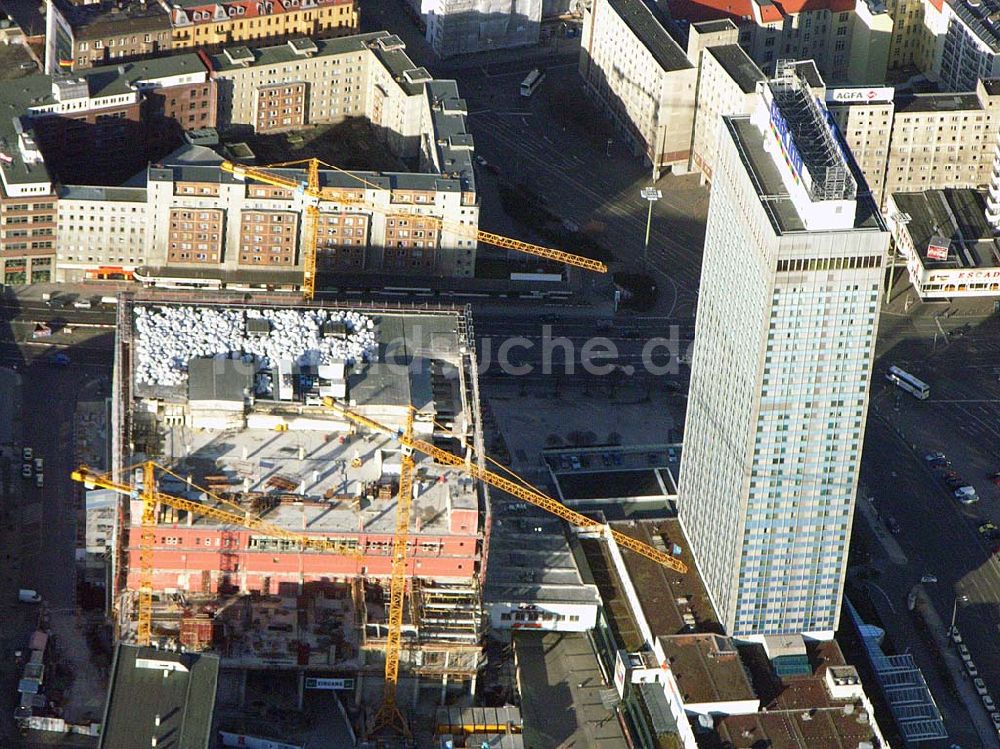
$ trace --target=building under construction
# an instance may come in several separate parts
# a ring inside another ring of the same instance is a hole
[[[354,679],[356,700],[369,700],[382,685],[395,516],[403,455],[394,435],[361,429],[331,407],[333,400],[402,433],[412,413],[412,434],[477,464],[483,456],[475,362],[467,313],[458,309],[414,309],[317,304],[301,305],[208,301],[197,295],[160,295],[121,297],[116,348],[112,479],[137,488],[131,500],[123,496],[117,520],[112,568],[114,619],[122,641],[136,637],[139,591],[144,568],[153,591],[151,639],[155,646],[217,652],[225,669],[285,669],[333,679]],[[481,586],[486,566],[490,517],[488,490],[459,469],[416,454],[410,517],[400,675],[401,701],[418,698],[422,686],[474,689],[481,650]],[[196,508],[190,512],[160,501],[145,565],[140,560],[143,473],[132,466],[149,459],[160,465],[155,490]],[[211,508],[225,508],[247,522],[220,522]],[[306,542],[339,544],[336,554]]]

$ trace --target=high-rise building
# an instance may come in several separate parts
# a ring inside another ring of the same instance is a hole
[[[779,69],[777,77],[761,86],[761,99],[752,115],[723,117],[708,219],[680,487],[680,519],[722,623],[730,634],[741,637],[793,633],[829,639],[838,623],[866,413],[888,232],[860,174],[855,171],[824,109],[792,67]]]

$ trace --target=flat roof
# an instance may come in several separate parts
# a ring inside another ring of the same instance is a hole
[[[604,677],[587,633],[563,632],[538,633],[522,631],[513,632],[513,642],[518,664],[518,683],[521,689],[522,702],[523,734],[526,746],[541,748],[562,746],[595,747],[602,749],[625,749],[629,746],[612,711],[603,706],[599,693],[605,689]]]
[[[899,212],[910,217],[905,228],[923,265],[927,269],[988,268],[1000,267],[1000,254],[992,228],[985,219],[986,193],[978,190],[961,188],[894,193],[892,197]],[[942,240],[949,247],[947,259],[928,257],[928,248],[933,242]]]
[[[870,718],[863,720],[859,717],[863,711],[856,709],[847,714],[842,707],[833,708],[770,712],[747,715],[722,717],[716,721],[716,730],[699,738],[699,746],[703,749],[720,749],[725,746],[740,746],[758,743],[771,749],[800,749],[805,746],[811,749],[842,749],[846,747],[857,747],[863,741],[871,742],[874,747],[879,745]]]
[[[716,634],[692,634],[657,638],[680,688],[685,702],[695,704],[719,702],[755,700],[757,697],[747,676],[737,648],[730,638]]]
[[[64,76],[53,77],[39,73],[11,81],[0,83],[0,150],[11,157],[12,161],[0,164],[5,182],[16,184],[50,182],[51,176],[44,163],[25,163],[19,147],[15,119],[21,123],[26,131],[31,132],[33,119],[48,116],[41,108],[60,103],[54,92],[54,83],[70,80],[83,80],[88,96],[94,98],[135,93],[140,82],[190,73],[208,73],[197,54],[185,53],[132,62],[98,67],[74,73],[68,79]]]
[[[637,554],[623,551],[626,569],[639,595],[639,602],[654,637],[696,632],[722,633],[722,629],[692,555],[690,546],[677,519],[669,518],[656,521],[636,521],[612,522],[612,528],[668,553],[674,544],[682,547],[678,558],[689,567],[687,574],[682,574]]]
[[[484,596],[487,602],[537,602],[600,605],[601,597],[579,550],[579,542],[572,536],[568,541],[561,521],[554,517],[525,512],[498,514],[492,524],[487,575]]]
[[[778,169],[769,153],[765,150],[763,135],[747,116],[728,116],[723,118],[728,136],[736,140],[743,163],[751,177],[757,192],[775,230],[780,233],[805,232],[805,225],[788,193]],[[880,214],[870,194],[859,191],[856,200],[854,230],[886,231]]]
[[[895,97],[895,108],[897,113],[944,112],[971,110],[979,110],[983,108],[978,96],[975,92],[965,92],[961,93],[929,93],[903,94]]]
[[[116,651],[100,740],[99,749],[133,749],[138,746],[151,746],[153,737],[159,738],[159,745],[169,744],[180,749],[208,749],[213,739],[211,732],[219,670],[219,658],[210,655],[182,654],[120,643]]]
[[[120,33],[132,33],[152,31],[169,31],[170,27],[169,17],[165,9],[156,2],[145,3],[134,1],[121,2],[113,4],[103,3],[81,4],[56,0],[56,8],[73,30],[75,37],[79,40],[98,39]]]
[[[663,70],[670,71],[688,69],[694,67],[684,52],[668,31],[665,24],[661,22],[647,4],[639,0],[609,0],[610,7],[615,11],[641,43],[643,44]]]
[[[714,57],[728,74],[740,87],[744,93],[753,93],[758,83],[766,79],[765,75],[754,62],[738,44],[729,44],[709,47],[706,51]],[[721,21],[715,23],[730,23]]]
[[[720,19],[716,20],[710,20],[697,22],[690,24],[701,33],[715,33],[730,30],[735,30],[738,28],[731,19]]]

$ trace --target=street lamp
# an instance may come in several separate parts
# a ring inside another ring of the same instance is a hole
[[[647,266],[647,255],[650,236],[651,222],[653,204],[658,200],[662,198],[662,192],[656,188],[652,186],[640,189],[640,194],[643,199],[647,200],[648,206],[647,220],[643,250],[642,263],[644,270]]]

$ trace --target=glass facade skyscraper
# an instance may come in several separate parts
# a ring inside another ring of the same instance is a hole
[[[831,637],[838,624],[881,297],[881,281],[889,234],[857,170],[850,163],[822,105],[791,69],[761,86],[759,108],[749,117],[722,118],[719,159],[710,199],[679,491],[679,516],[718,613],[729,634],[741,637],[799,633],[818,638]]]

